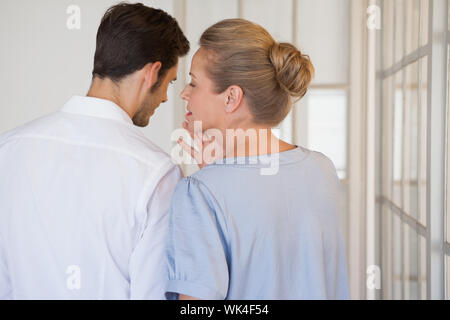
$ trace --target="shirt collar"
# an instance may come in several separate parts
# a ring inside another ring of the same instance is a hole
[[[69,113],[103,118],[115,120],[124,123],[134,125],[130,117],[123,109],[113,102],[109,100],[91,97],[83,96],[73,96],[61,109],[61,111]]]

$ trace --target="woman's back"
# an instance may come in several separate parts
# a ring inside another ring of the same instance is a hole
[[[341,206],[341,190],[333,163],[322,154],[299,147],[279,154],[278,162],[279,166],[278,173],[271,175],[262,175],[260,170],[268,165],[264,163],[251,163],[258,157],[235,158],[234,164],[213,164],[186,178],[177,187],[172,202],[169,249],[169,292],[179,292],[202,299],[345,299],[349,298],[345,250],[340,232],[339,213]]]

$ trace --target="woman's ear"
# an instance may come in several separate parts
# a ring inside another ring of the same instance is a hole
[[[161,62],[158,61],[153,63],[148,63],[148,64],[144,66],[144,77],[145,85],[146,89],[150,89],[158,80],[158,76],[159,70],[160,70],[162,65]]]
[[[225,92],[225,111],[230,113],[235,111],[240,106],[243,99],[243,90],[238,86],[233,85],[228,88]]]

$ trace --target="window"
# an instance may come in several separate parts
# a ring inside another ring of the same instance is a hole
[[[447,147],[446,154],[446,207],[444,220],[445,222],[444,239],[445,269],[446,289],[445,291],[446,299],[450,299],[450,212],[449,214],[450,206],[450,145],[449,147],[450,139],[450,75],[450,20],[449,18],[447,29],[447,55],[447,100],[447,119],[446,123],[447,127],[446,146]],[[448,7],[448,17],[450,17],[450,4]]]
[[[314,150],[319,150],[325,154],[333,161],[340,179],[346,178],[346,120],[347,98],[346,90],[328,90],[312,89],[307,96],[308,120],[308,141],[307,148]]]
[[[379,72],[383,96],[382,101],[382,149],[381,196],[379,200],[384,208],[379,211],[382,216],[380,237],[382,252],[382,269],[390,274],[383,274],[383,284],[389,288],[383,291],[384,299],[416,299],[439,298],[445,293],[445,298],[450,299],[450,243],[450,109],[450,82],[449,78],[450,64],[450,20],[448,27],[446,15],[450,16],[449,1],[443,0],[386,0],[382,1],[383,29],[381,37],[383,69]],[[447,76],[447,84],[441,87],[443,76]],[[442,58],[447,56],[447,66]],[[442,42],[446,35],[448,43]],[[429,34],[435,35],[431,40]]]
[[[381,37],[382,45],[382,70],[380,78],[383,95],[382,100],[382,147],[381,197],[379,199],[383,207],[380,211],[382,215],[381,223],[382,273],[384,289],[383,299],[427,299],[427,256],[426,201],[427,183],[426,179],[427,167],[427,95],[428,91],[427,76],[428,51],[427,37],[429,0],[382,0],[383,28]]]

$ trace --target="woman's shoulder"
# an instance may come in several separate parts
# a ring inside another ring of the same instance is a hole
[[[232,166],[210,164],[195,172],[189,176],[185,177],[186,181],[192,182],[198,184],[202,184],[206,186],[213,186],[226,181],[235,179],[235,173]]]
[[[334,178],[338,178],[337,175],[337,171],[335,166],[333,162],[329,157],[322,153],[318,151],[311,151],[310,160],[317,168],[321,173],[327,176]]]
[[[273,178],[266,178],[260,172],[260,166],[256,165],[244,165],[234,164],[230,165],[224,164],[211,164],[186,177],[178,183],[186,188],[193,187],[205,191],[214,196],[220,196],[221,192],[229,192],[236,187],[247,185],[254,183],[261,184],[274,182]],[[285,158],[280,160],[280,167],[275,176],[279,175],[282,180],[287,182],[287,180],[304,181],[311,179],[315,181],[338,181],[337,172],[335,166],[330,158],[321,152],[315,151],[299,146],[297,152],[292,152]]]
[[[239,180],[239,173],[235,173],[234,170],[220,166],[204,166],[202,169],[190,175],[185,177],[181,180],[178,183],[174,193],[174,198],[187,197],[201,199],[207,202],[210,207],[218,208],[222,208],[227,194],[234,191]]]
[[[336,168],[333,162],[328,156],[321,152],[306,148],[307,147],[297,146],[298,148],[281,153],[276,157],[274,162],[280,166],[275,175],[279,173],[292,174],[292,170],[298,173],[298,168],[304,169],[310,173],[314,173],[326,176],[337,176]],[[213,185],[231,181],[246,179],[252,180],[252,176],[261,175],[261,169],[273,164],[268,164],[265,158],[264,162],[259,159],[256,163],[248,162],[243,163],[235,162],[229,164],[225,161],[219,164],[215,163],[206,166],[186,178],[208,185]]]
[[[204,175],[199,174],[195,173],[185,177],[179,181],[175,189],[174,193],[174,197],[182,197],[188,195],[191,197],[201,197],[207,199],[215,199],[215,190],[211,187],[211,183],[206,179]]]

